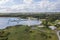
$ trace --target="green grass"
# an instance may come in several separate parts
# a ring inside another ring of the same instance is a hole
[[[46,28],[42,28],[32,29],[30,27],[26,26],[12,26],[14,27],[10,27],[6,29],[4,29],[4,33],[5,31],[6,33],[8,32],[11,33],[7,36],[8,38],[8,40],[58,40],[58,39],[54,31],[51,30]],[[40,30],[44,30],[44,32],[42,31]]]

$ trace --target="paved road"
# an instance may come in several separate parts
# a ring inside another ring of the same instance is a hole
[[[60,30],[58,31],[56,31],[58,38],[60,40]]]

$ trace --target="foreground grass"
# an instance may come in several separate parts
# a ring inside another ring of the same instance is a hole
[[[11,27],[4,29],[4,32],[9,32],[10,33],[7,37],[8,39],[6,40],[58,40],[57,36],[56,36],[55,32],[49,29],[43,28],[31,29],[31,27],[25,26],[15,26]]]

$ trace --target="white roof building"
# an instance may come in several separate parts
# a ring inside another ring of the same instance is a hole
[[[49,29],[50,27],[53,31],[54,30],[57,28],[55,26],[49,26]]]

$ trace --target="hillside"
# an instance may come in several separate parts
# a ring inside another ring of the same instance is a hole
[[[49,29],[45,28],[41,28],[35,27],[37,29],[31,29],[33,28],[26,26],[19,25],[15,26],[7,27],[6,29],[0,30],[0,40],[58,40],[57,35],[56,37],[55,31],[53,31]],[[43,30],[42,31],[42,29],[43,29]]]

